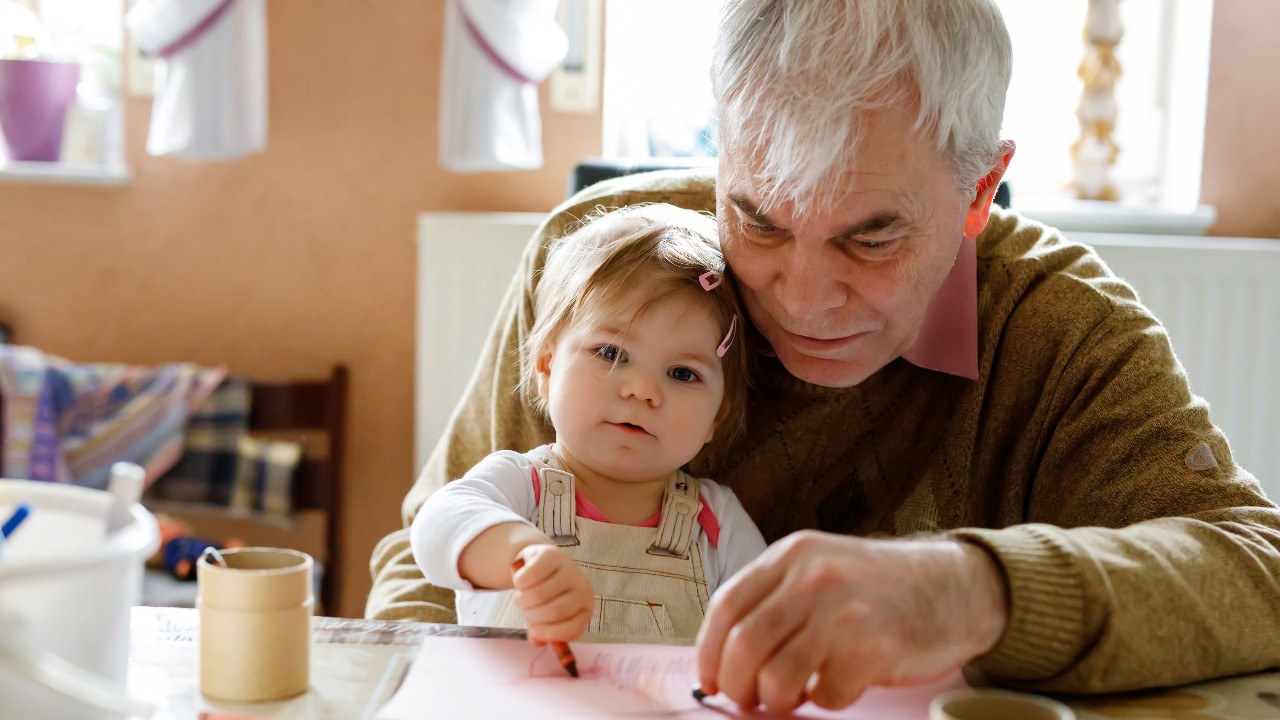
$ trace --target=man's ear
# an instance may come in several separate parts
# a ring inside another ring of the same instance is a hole
[[[1006,172],[1015,151],[1015,144],[1011,141],[1005,140],[1000,142],[1000,156],[995,165],[987,174],[978,180],[975,190],[975,196],[967,211],[964,234],[969,238],[976,238],[986,226],[994,196],[1000,182]]]
[[[550,343],[545,343],[538,353],[535,359],[535,373],[536,387],[538,396],[544,400],[548,399],[550,390],[549,387],[552,357],[552,347]]]

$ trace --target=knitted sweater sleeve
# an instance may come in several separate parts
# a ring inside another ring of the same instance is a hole
[[[1248,472],[1234,464],[1225,436],[1210,421],[1208,404],[1193,394],[1162,327],[1137,303],[1117,304],[1074,351],[1054,387],[1046,388],[1043,428],[1029,428],[1044,450],[1033,480],[1015,491],[1023,493],[1027,523],[1000,529],[961,529],[951,535],[982,546],[996,558],[1008,580],[1011,616],[1004,636],[972,667],[998,683],[1045,691],[1108,692],[1177,684],[1280,665],[1280,514]]]

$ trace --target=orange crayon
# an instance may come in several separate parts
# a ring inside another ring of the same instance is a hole
[[[577,678],[579,675],[576,664],[576,659],[571,650],[567,642],[557,641],[552,641],[550,644],[558,659],[563,668],[573,677]],[[517,557],[513,564],[513,570],[518,571],[524,566],[524,562],[523,558]]]

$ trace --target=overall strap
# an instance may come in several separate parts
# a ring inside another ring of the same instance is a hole
[[[698,479],[678,470],[669,482],[665,492],[656,540],[647,552],[651,554],[671,556],[683,558],[688,557],[689,547],[695,536],[701,504]]]
[[[579,544],[576,527],[576,497],[574,476],[567,472],[545,465],[540,468],[536,464],[530,468],[539,481],[540,495],[538,527],[552,539],[558,546],[574,546]]]

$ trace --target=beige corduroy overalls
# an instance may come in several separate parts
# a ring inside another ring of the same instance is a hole
[[[539,502],[534,519],[535,525],[555,541],[588,575],[595,597],[595,604],[588,632],[626,636],[638,639],[695,638],[709,599],[701,549],[697,539],[701,530],[698,519],[702,503],[699,493],[699,480],[679,470],[672,475],[664,494],[659,524],[656,528],[613,524],[576,516],[575,477],[561,468],[549,450],[541,447],[528,455],[534,462],[533,473],[540,489]],[[514,591],[507,591],[498,608],[495,624],[501,627],[525,627],[522,612],[511,601]]]

